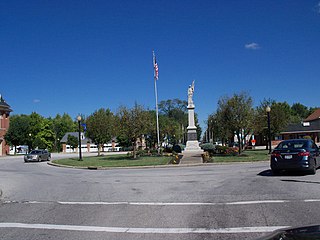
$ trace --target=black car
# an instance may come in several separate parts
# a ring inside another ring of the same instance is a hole
[[[320,165],[320,151],[318,147],[312,140],[308,139],[293,139],[291,140],[286,140],[281,142],[273,151],[271,155],[271,168],[274,174],[279,174],[283,170],[301,170],[309,172],[311,174],[315,174],[317,169]]]

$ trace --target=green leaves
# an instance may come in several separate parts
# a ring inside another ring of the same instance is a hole
[[[59,114],[54,118],[45,118],[38,114],[34,112],[29,115],[14,115],[10,117],[10,126],[7,133],[5,137],[7,143],[13,146],[24,145],[28,145],[30,150],[36,148],[41,148],[51,150],[57,150],[59,141],[63,137],[66,132],[71,132],[76,130],[76,126],[73,121],[71,117],[67,114],[63,114],[62,118]]]
[[[99,145],[98,154],[99,156],[100,152],[100,145],[108,143],[116,133],[115,128],[115,117],[112,112],[108,109],[100,108],[102,109],[97,110],[86,119],[87,129],[86,136],[90,138],[95,144]]]
[[[67,144],[70,145],[71,148],[73,149],[78,147],[78,138],[72,135],[68,135],[67,138]]]
[[[231,97],[223,97],[219,99],[217,112],[215,115],[213,120],[220,126],[220,133],[228,135],[223,137],[234,136],[235,133],[239,140],[240,145],[239,149],[239,154],[243,147],[241,144],[243,143],[245,138],[248,134],[252,132],[254,111],[253,106],[253,100],[247,93],[243,92],[239,94],[235,94]]]

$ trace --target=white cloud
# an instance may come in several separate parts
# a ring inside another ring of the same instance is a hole
[[[39,99],[35,99],[34,98],[33,103],[39,103],[41,101]]]
[[[320,15],[320,1],[317,5],[317,11]]]
[[[259,44],[252,42],[253,43],[245,44],[245,48],[248,49],[255,50],[260,49],[260,48]]]

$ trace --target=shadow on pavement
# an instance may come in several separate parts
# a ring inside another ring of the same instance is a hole
[[[320,184],[320,182],[309,181],[301,180],[286,179],[284,179],[280,181],[289,182],[304,183],[319,184]]]
[[[309,174],[303,173],[305,172],[293,171],[283,171],[280,173],[276,175],[274,174],[273,173],[271,169],[267,169],[269,170],[265,170],[257,174],[259,176],[267,177],[271,177],[288,176],[304,176]]]

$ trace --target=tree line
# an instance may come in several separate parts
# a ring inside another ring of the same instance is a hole
[[[219,99],[216,111],[209,115],[207,119],[207,129],[204,135],[205,138],[215,141],[220,141],[225,144],[232,142],[235,135],[239,140],[239,154],[244,148],[246,137],[252,134],[262,136],[265,140],[268,134],[266,107],[268,106],[272,109],[270,114],[271,122],[271,134],[273,139],[276,136],[290,124],[300,122],[311,114],[317,108],[311,107],[309,108],[300,103],[295,103],[290,106],[287,102],[280,102],[270,99],[265,99],[261,101],[259,106],[254,107],[252,97],[246,92],[234,93],[231,97],[224,96]],[[120,106],[114,114],[109,108],[102,108],[97,110],[88,116],[82,116],[82,123],[86,124],[86,136],[99,146],[109,142],[112,138],[116,137],[118,143],[123,147],[132,147],[135,153],[136,141],[144,135],[148,148],[155,148],[157,144],[156,112],[136,103],[133,107],[129,108],[125,106]],[[10,126],[5,137],[6,142],[11,146],[28,145],[29,149],[40,148],[45,148],[51,151],[61,151],[60,141],[67,132],[74,132],[78,131],[78,124],[77,120],[66,113],[62,115],[58,114],[53,118],[52,117],[46,118],[34,112],[29,115],[14,115],[10,117]],[[187,140],[187,131],[188,121],[187,102],[179,99],[170,99],[159,102],[159,115],[160,139],[162,143],[173,144],[181,143],[184,144]],[[199,140],[202,132],[196,115],[196,122],[198,137]],[[76,147],[78,142],[70,138],[70,142]]]
[[[232,142],[235,135],[239,141],[239,154],[244,149],[246,142],[245,140],[247,136],[252,134],[264,137],[266,140],[268,135],[266,106],[269,106],[271,110],[270,115],[270,123],[271,137],[273,139],[290,124],[300,123],[318,108],[312,107],[307,107],[300,103],[295,103],[290,106],[287,102],[278,102],[272,99],[264,99],[255,109],[253,106],[253,98],[246,92],[234,93],[232,97],[224,96],[219,99],[218,103],[217,110],[208,116],[207,123],[207,129],[205,137],[208,138],[213,139],[213,141],[220,141],[224,144]]]
[[[86,126],[85,135],[89,138],[97,145],[99,150],[101,145],[108,143],[112,138],[116,137],[118,143],[124,147],[133,147],[135,154],[136,146],[135,142],[144,135],[148,147],[153,148],[157,146],[156,112],[153,110],[147,109],[137,103],[131,108],[124,106],[119,107],[114,114],[109,108],[102,108],[97,110],[88,116],[82,116],[82,121]],[[29,115],[12,115],[10,118],[10,126],[5,136],[6,141],[10,146],[28,145],[30,149],[41,148],[45,148],[51,151],[61,151],[60,141],[67,132],[74,132],[78,131],[78,124],[77,119],[73,119],[69,114],[65,113],[62,115],[58,114],[54,117],[46,118],[34,112]],[[165,142],[169,144],[185,143],[186,139],[186,130],[188,122],[187,102],[177,99],[172,99],[159,102],[159,120],[160,136],[161,142]],[[198,128],[198,137],[200,140],[201,130],[196,117],[196,124]],[[72,145],[76,144],[74,139],[69,138]],[[84,131],[82,124],[81,131]]]

